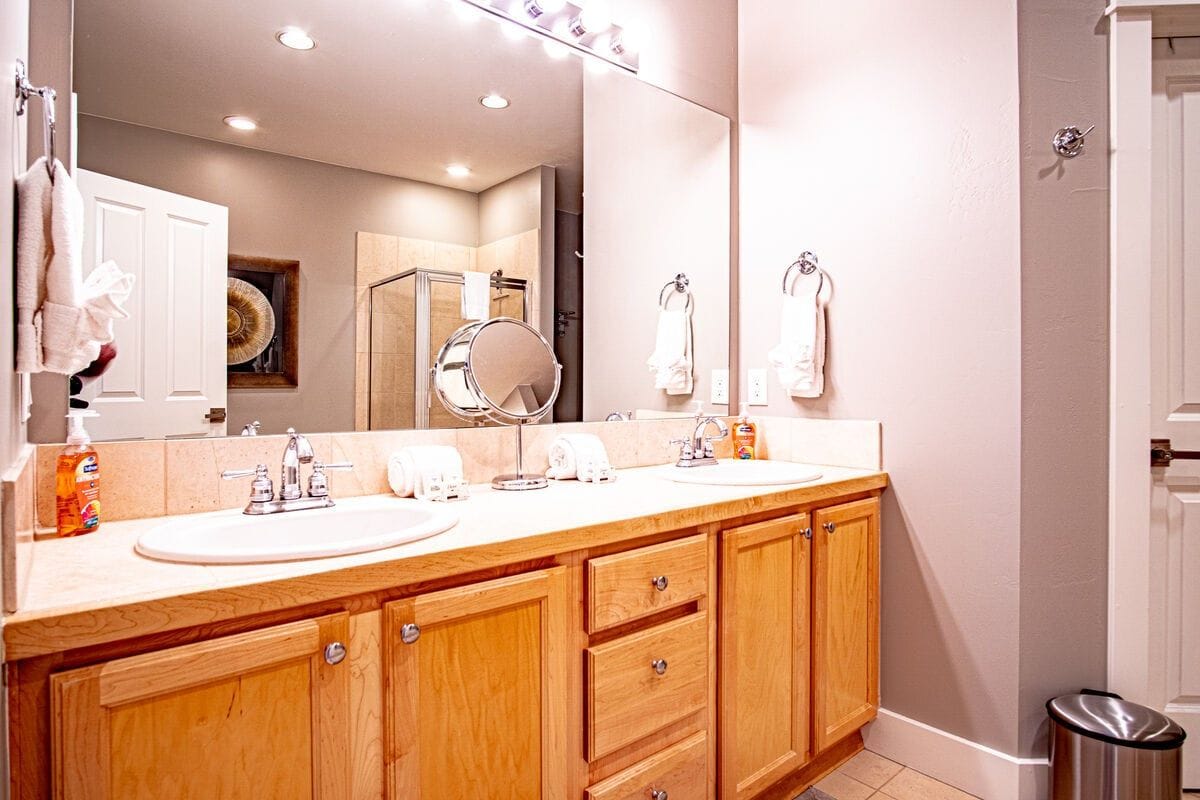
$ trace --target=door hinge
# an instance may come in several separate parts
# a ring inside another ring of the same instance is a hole
[[[226,421],[227,417],[226,408],[210,408],[209,413],[205,414],[203,418],[212,423],[222,423]]]

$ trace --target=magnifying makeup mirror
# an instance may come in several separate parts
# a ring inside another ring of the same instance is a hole
[[[527,475],[523,469],[523,426],[538,420],[550,412],[558,396],[561,383],[561,368],[549,343],[534,327],[516,319],[501,317],[468,324],[457,330],[442,347],[432,370],[432,382],[437,397],[451,413],[464,420],[478,422],[486,419],[500,424],[516,426],[517,436],[516,473],[496,476],[491,483],[495,489],[517,491],[545,488],[549,483],[543,475]]]

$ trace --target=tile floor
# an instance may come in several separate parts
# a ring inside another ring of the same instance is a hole
[[[971,800],[975,797],[869,751],[864,750],[795,800]],[[1184,793],[1183,800],[1200,800],[1200,794]]]

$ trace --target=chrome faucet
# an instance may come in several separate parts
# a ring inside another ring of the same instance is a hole
[[[353,470],[353,464],[349,462],[326,464],[315,459],[314,451],[306,437],[289,427],[287,434],[289,438],[282,458],[281,487],[276,498],[267,465],[261,464],[252,469],[227,470],[222,473],[222,478],[229,480],[253,476],[250,499],[243,512],[248,515],[262,515],[317,508],[325,508],[336,505],[329,494],[327,470]],[[308,481],[307,497],[301,487],[301,464],[311,464],[313,468]]]
[[[697,422],[691,439],[677,439],[670,442],[681,446],[681,455],[675,466],[686,468],[717,465],[713,442],[726,438],[730,434],[727,425],[719,417],[697,414]],[[707,436],[708,428],[715,425],[717,429],[717,436]]]

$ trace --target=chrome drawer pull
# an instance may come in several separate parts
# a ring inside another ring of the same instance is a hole
[[[650,796],[652,800],[668,800],[668,795],[667,791],[654,789],[652,787]]]
[[[658,675],[663,675],[667,672],[668,664],[665,659],[656,659],[651,662],[651,666]]]
[[[420,638],[421,631],[418,625],[414,623],[408,623],[401,626],[401,640],[404,644],[409,645],[414,644]]]
[[[823,526],[828,533],[833,534],[836,529],[836,523],[832,522],[826,522]]]
[[[324,649],[324,659],[330,665],[335,665],[339,664],[345,659],[347,651],[344,645],[340,642],[334,642],[327,645]]]
[[[652,579],[652,586],[660,592],[664,591],[668,588],[669,582],[668,577],[664,575],[665,576],[659,576]]]

